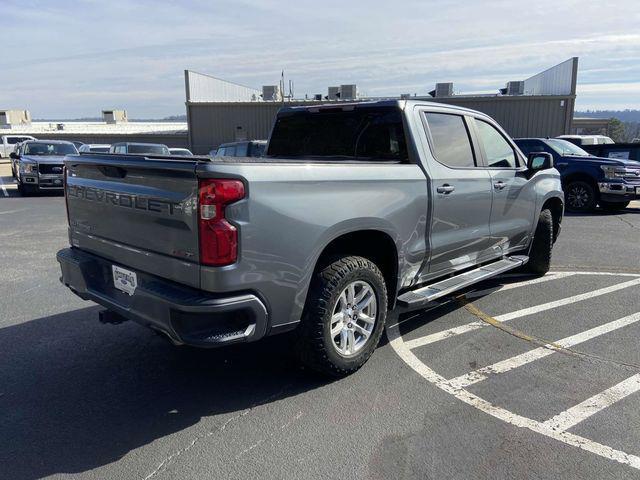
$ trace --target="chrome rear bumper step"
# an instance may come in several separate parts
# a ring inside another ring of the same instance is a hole
[[[500,260],[483,266],[417,289],[406,292],[399,296],[397,300],[398,305],[404,307],[419,307],[435,300],[453,293],[466,287],[519,267],[527,263],[530,257],[522,255],[516,255],[514,256],[506,257]]]

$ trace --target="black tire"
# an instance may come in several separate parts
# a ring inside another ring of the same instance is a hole
[[[301,321],[296,333],[296,353],[302,364],[317,372],[334,377],[346,376],[358,370],[369,358],[377,346],[384,327],[387,310],[387,293],[384,279],[378,267],[368,259],[356,256],[344,256],[333,261],[314,274]],[[377,314],[370,334],[358,351],[349,356],[341,356],[330,332],[334,309],[338,308],[339,297],[348,285],[356,281],[365,282],[374,293],[377,304]]]
[[[28,185],[24,185],[23,183],[19,181],[17,189],[21,196],[25,197],[30,196],[35,192],[35,191],[34,187]]]
[[[543,276],[549,271],[551,262],[554,235],[553,218],[550,210],[544,208],[540,214],[538,223],[529,254],[529,260],[525,267],[525,271],[536,275]]]
[[[627,208],[630,203],[629,201],[623,202],[612,202],[600,201],[599,204],[602,209],[609,211],[619,211],[624,209]]]
[[[566,210],[573,212],[589,212],[594,210],[597,202],[596,193],[592,185],[584,181],[577,180],[569,183],[565,186],[565,192]]]

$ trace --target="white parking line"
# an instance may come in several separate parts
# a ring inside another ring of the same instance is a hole
[[[623,452],[583,437],[564,431],[556,431],[549,426],[535,420],[516,414],[485,400],[462,388],[452,385],[443,377],[438,374],[416,357],[403,340],[397,326],[387,328],[387,333],[391,346],[403,361],[416,372],[431,383],[465,403],[478,409],[500,420],[520,428],[525,428],[564,443],[635,468],[640,470],[640,457]]]
[[[403,361],[418,374],[438,388],[450,394],[466,404],[507,423],[520,428],[524,428],[566,444],[640,470],[640,457],[613,448],[567,431],[567,429],[616,402],[640,389],[640,373],[544,422],[540,422],[509,411],[472,393],[451,381],[444,378],[422,361],[410,350],[416,346],[416,341],[404,342],[398,324],[387,326],[386,332],[391,346]],[[614,272],[574,272],[574,274],[634,277],[636,280],[585,294],[572,297],[573,301],[548,302],[543,309],[538,308],[535,313],[589,298],[608,293],[638,284],[640,275],[631,273],[621,274]],[[602,334],[612,330],[637,321],[639,313],[618,320],[565,339],[571,341],[580,340],[580,335]],[[465,328],[469,329],[479,322],[473,323],[435,334],[443,338],[454,335]],[[532,309],[523,309],[518,312],[530,315]],[[505,316],[512,319],[514,312]]]
[[[544,311],[578,302],[603,295],[634,286],[640,285],[640,277],[629,281],[577,295],[535,306],[522,309],[495,317],[495,319],[501,322],[505,322]],[[406,342],[408,348],[413,349],[455,336],[485,327],[485,322],[475,321],[464,325],[438,332]]]
[[[577,334],[562,339],[550,344],[534,349],[513,357],[476,370],[450,380],[449,383],[458,387],[466,387],[479,382],[485,379],[490,375],[505,373],[514,369],[550,355],[562,348],[569,348],[578,344],[640,321],[640,313],[636,313],[610,322]]]
[[[3,183],[2,178],[0,178],[0,188],[1,188],[3,193],[5,197],[9,196],[9,195],[5,186],[4,181]]]
[[[497,288],[492,288],[469,292],[464,296],[468,299],[481,297],[491,293],[502,292],[523,286],[532,285],[575,275],[575,272],[559,272],[548,274],[542,277],[503,285]]]
[[[608,407],[630,395],[640,390],[640,373],[639,373],[600,393],[563,412],[544,422],[543,425],[552,429],[558,432],[563,432],[583,421],[598,412]]]

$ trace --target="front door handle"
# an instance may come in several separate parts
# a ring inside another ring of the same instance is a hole
[[[449,194],[455,190],[455,187],[451,185],[447,184],[444,184],[444,185],[437,187],[437,192],[440,193],[445,194]]]
[[[498,181],[494,183],[494,188],[498,190],[501,190],[505,188],[506,186],[506,184],[502,181]]]

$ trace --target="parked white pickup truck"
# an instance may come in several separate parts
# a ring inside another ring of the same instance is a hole
[[[31,136],[25,135],[2,135],[0,138],[0,158],[4,158],[9,157],[11,153],[15,151],[15,146],[20,143],[27,140],[35,140],[35,138]]]

